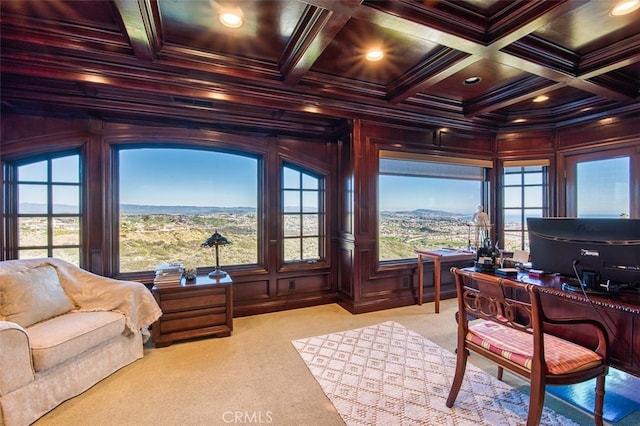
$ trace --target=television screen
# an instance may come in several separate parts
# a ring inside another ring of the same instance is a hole
[[[632,284],[636,285],[640,283],[640,219],[610,218],[527,218],[528,230],[532,268],[542,270],[548,273],[558,273],[564,276],[576,278],[585,286],[594,286],[598,283]]]

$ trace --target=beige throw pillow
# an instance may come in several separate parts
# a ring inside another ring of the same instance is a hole
[[[0,315],[4,320],[14,322],[22,326],[27,327],[36,323],[70,311],[76,308],[73,302],[66,294],[61,286],[55,267],[44,265],[32,269],[0,275]]]

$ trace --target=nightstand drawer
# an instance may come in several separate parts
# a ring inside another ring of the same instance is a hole
[[[160,300],[160,306],[163,312],[167,312],[187,310],[197,309],[207,307],[225,305],[226,299],[226,294],[223,290],[223,293],[213,294],[204,293],[199,295],[191,294],[197,292],[190,292],[188,296],[181,294],[161,295]]]
[[[189,313],[193,313],[193,315],[184,315],[187,313],[172,314],[166,315],[160,323],[160,333],[166,333],[203,328],[226,324],[226,312],[224,307],[217,308],[205,309],[194,311],[189,311]]]

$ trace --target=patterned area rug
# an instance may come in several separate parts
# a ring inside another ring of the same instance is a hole
[[[500,381],[473,365],[468,364],[462,387],[453,408],[449,409],[445,405],[455,368],[455,355],[398,323],[391,321],[372,326],[320,336],[296,340],[292,343],[344,421],[348,426],[371,425],[521,425],[526,423],[528,396]],[[577,425],[573,421],[545,407],[543,413],[541,425]]]

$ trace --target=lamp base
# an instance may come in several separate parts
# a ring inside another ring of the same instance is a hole
[[[227,274],[226,272],[219,269],[216,269],[212,271],[207,275],[211,278],[220,278],[226,276]]]

